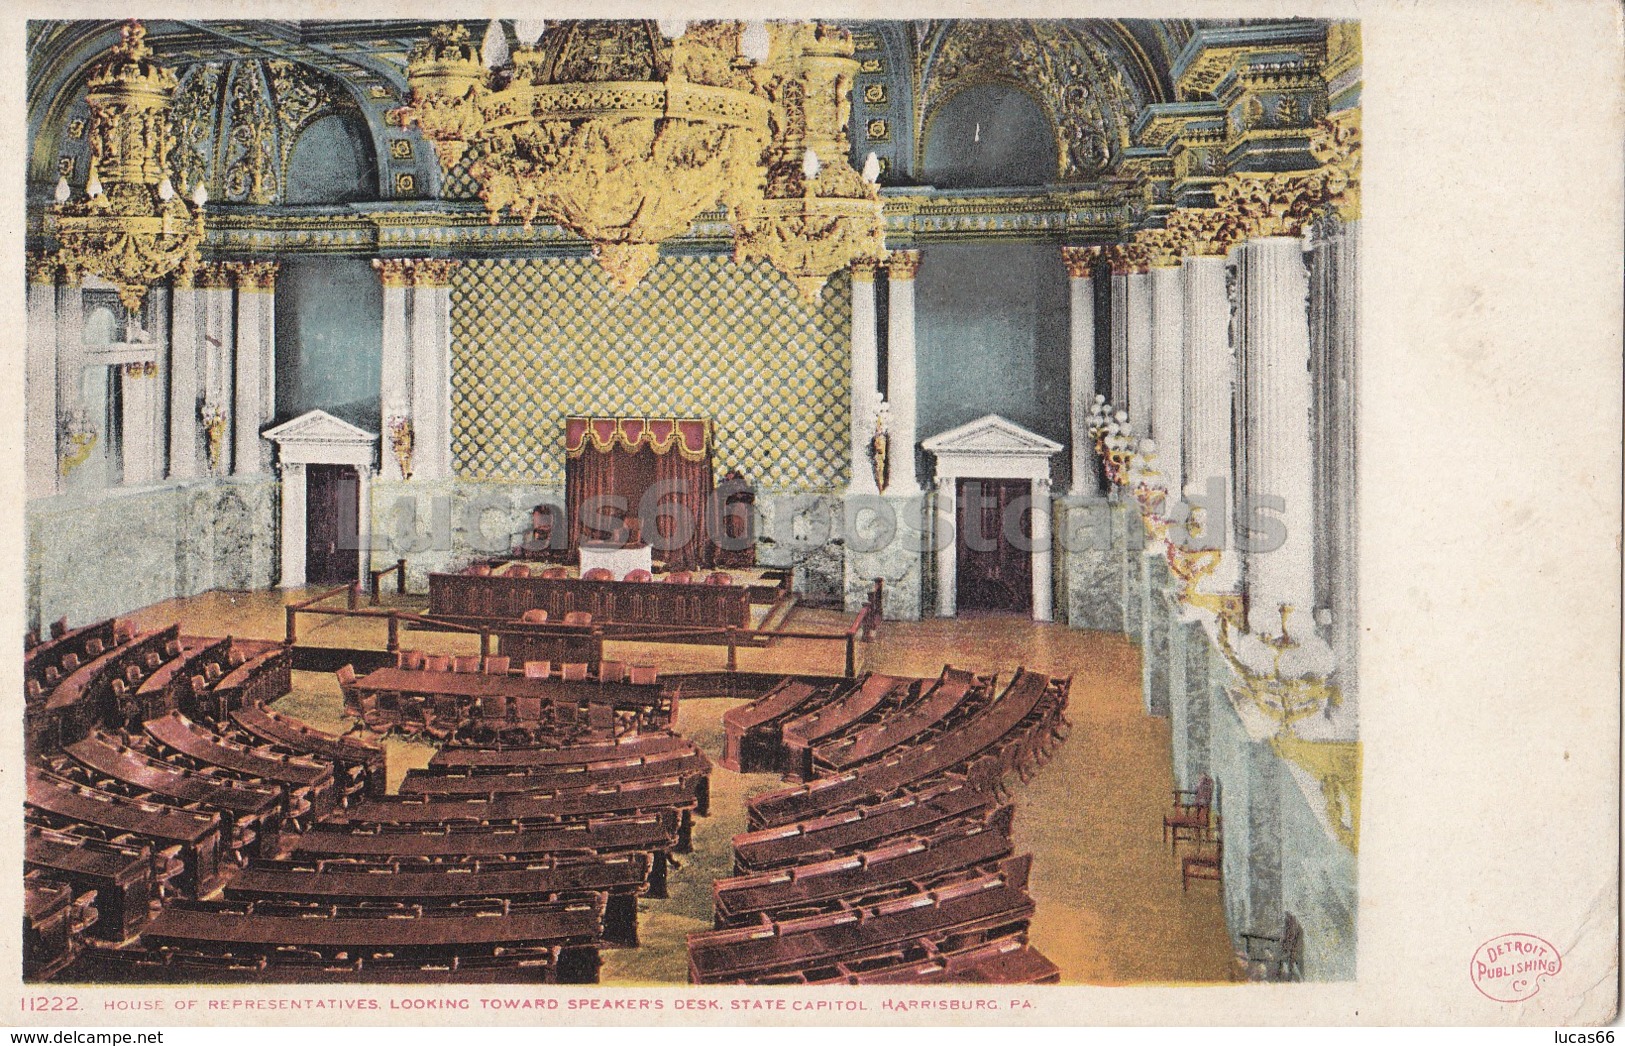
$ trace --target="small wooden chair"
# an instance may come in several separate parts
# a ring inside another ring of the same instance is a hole
[[[541,575],[542,579],[553,580],[567,579],[569,575],[569,571],[567,567],[561,566],[553,566],[544,569]]]
[[[507,675],[510,670],[511,658],[507,656],[496,655],[486,657],[484,665],[485,674],[496,675]]]
[[[530,568],[526,565],[522,564],[513,564],[505,571],[505,576],[512,578],[529,578],[531,574]]]
[[[653,577],[652,573],[648,570],[642,568],[638,568],[628,572],[622,579],[624,582],[635,583],[644,583],[651,582]]]
[[[405,649],[397,652],[397,668],[405,670],[422,670],[425,656],[422,650]]]
[[[452,672],[460,674],[475,674],[480,672],[480,655],[463,655],[454,657],[452,663]]]
[[[551,663],[547,661],[527,661],[524,665],[524,678],[547,680],[551,674]]]
[[[488,564],[478,563],[473,565],[469,568],[468,573],[474,576],[490,576],[493,572],[492,567]]]
[[[600,662],[598,676],[600,683],[621,683],[625,677],[626,669],[625,663],[617,660],[605,660]]]
[[[549,619],[549,614],[546,609],[536,608],[525,610],[521,618],[521,623],[534,624],[540,624],[547,623]]]
[[[561,664],[561,678],[566,681],[578,682],[587,680],[589,664],[582,662],[566,662]]]
[[[517,716],[519,721],[525,723],[538,723],[542,720],[543,699],[539,697],[532,697],[522,696],[517,699]]]
[[[679,570],[667,574],[664,579],[666,583],[683,584],[688,584],[693,582],[693,572],[686,570]]]
[[[1210,776],[1202,775],[1195,790],[1174,790],[1174,810],[1163,817],[1163,839],[1175,848],[1181,839],[1191,840],[1196,838],[1209,827],[1213,802],[1214,782]]]
[[[1246,959],[1250,975],[1256,970],[1261,980],[1274,982],[1301,981],[1303,974],[1302,965],[1303,931],[1294,914],[1286,913],[1280,934],[1275,936],[1242,932]]]
[[[628,681],[634,685],[652,685],[658,682],[658,671],[655,665],[631,665],[628,671]]]
[[[593,616],[590,612],[582,611],[571,611],[566,613],[563,619],[563,624],[567,626],[583,627],[591,624],[593,620]]]
[[[594,567],[586,571],[582,576],[582,581],[613,581],[614,577],[613,572],[604,567]]]
[[[1194,879],[1218,882],[1222,880],[1223,844],[1219,818],[1215,817],[1211,826],[1197,837],[1198,849],[1181,859],[1182,891],[1188,891],[1189,883]]]
[[[353,712],[359,710],[359,696],[356,688],[357,676],[352,664],[346,664],[336,671],[335,675],[343,697],[343,703],[346,710]]]
[[[717,571],[708,575],[705,580],[706,584],[712,585],[725,586],[732,585],[733,581],[732,575],[724,571]]]
[[[451,659],[444,655],[426,655],[424,659],[423,670],[430,671],[444,672],[451,670]]]

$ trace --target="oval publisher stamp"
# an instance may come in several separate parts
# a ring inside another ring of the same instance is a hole
[[[1558,975],[1562,967],[1562,957],[1556,948],[1544,939],[1525,933],[1508,933],[1493,938],[1480,945],[1470,961],[1470,977],[1477,990],[1492,1000],[1505,1003],[1523,1002],[1538,993],[1542,978]]]

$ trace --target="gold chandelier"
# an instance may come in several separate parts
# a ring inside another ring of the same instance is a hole
[[[878,192],[878,160],[871,153],[862,174],[850,165],[847,129],[852,82],[858,68],[850,32],[816,23],[774,23],[771,56],[760,78],[762,91],[774,105],[775,134],[762,197],[744,199],[734,213],[735,260],[765,259],[792,280],[805,304],[815,303],[830,274],[861,258],[878,262],[885,259],[883,214]]]
[[[147,287],[180,268],[196,265],[204,231],[203,213],[207,195],[200,180],[191,203],[174,189],[166,160],[175,142],[168,117],[177,82],[175,74],[155,61],[145,41],[145,28],[133,18],[123,27],[121,43],[91,68],[86,100],[91,110],[89,134],[90,157],[84,196],[75,200],[65,175],[59,181],[46,226],[59,244],[55,260],[71,275],[95,274],[114,284],[125,307],[135,313],[141,306]]]
[[[623,292],[635,287],[656,259],[659,242],[687,231],[700,213],[720,201],[732,208],[760,191],[760,157],[767,144],[767,103],[754,93],[750,61],[740,55],[740,22],[695,22],[669,43],[653,20],[583,20],[553,25],[504,60],[505,41],[499,35],[487,49],[489,71],[480,68],[464,27],[439,26],[409,57],[412,103],[394,113],[401,126],[417,125],[434,145],[443,168],[449,171],[471,144],[477,147],[469,169],[493,223],[507,210],[529,225],[541,214],[588,240],[613,285]]]

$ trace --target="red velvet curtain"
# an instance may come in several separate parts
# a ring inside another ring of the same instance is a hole
[[[653,558],[673,570],[711,567],[714,549],[709,532],[713,479],[708,423],[645,420],[641,419],[568,419],[566,430],[566,505],[569,518],[569,552],[573,557],[582,541],[604,541],[627,544],[639,539],[653,546]]]

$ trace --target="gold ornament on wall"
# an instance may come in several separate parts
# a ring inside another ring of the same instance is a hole
[[[400,473],[403,480],[411,480],[413,473],[414,429],[411,419],[402,414],[391,414],[386,423],[390,439],[390,446]]]
[[[758,74],[761,90],[772,104],[773,139],[763,191],[759,196],[741,196],[734,211],[735,261],[766,260],[793,281],[804,303],[815,304],[830,275],[860,259],[879,261],[885,258],[883,213],[878,191],[879,161],[871,153],[862,173],[850,166],[847,127],[851,110],[850,94],[857,67],[851,35],[846,30],[815,23],[777,23],[772,26],[770,58]]]
[[[60,475],[67,476],[88,459],[98,439],[98,433],[90,422],[87,412],[82,409],[62,411],[58,417],[58,469]]]
[[[221,471],[224,458],[224,443],[228,419],[228,415],[224,409],[212,403],[204,402],[199,407],[199,420],[205,436],[205,443],[208,465],[211,472],[217,474]]]
[[[175,143],[168,118],[177,83],[175,74],[154,60],[141,23],[132,19],[123,27],[121,43],[91,68],[86,101],[90,108],[90,162],[83,197],[75,199],[65,175],[58,181],[55,204],[47,212],[47,228],[58,243],[57,259],[73,277],[91,273],[114,284],[126,309],[138,312],[148,287],[182,267],[196,263],[204,231],[204,194],[200,183],[192,201],[172,183],[166,161]]]

